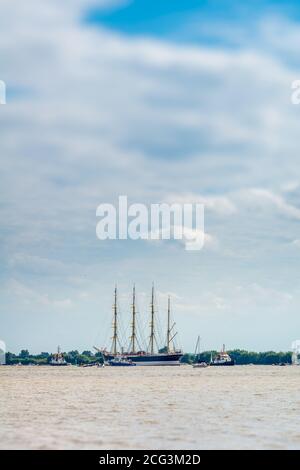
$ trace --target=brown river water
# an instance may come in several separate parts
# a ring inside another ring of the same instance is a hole
[[[194,369],[190,366],[170,367],[93,368],[67,367],[18,367],[2,366],[0,370],[1,399],[0,404],[0,448],[5,449],[300,449],[300,366],[241,366],[200,369]]]

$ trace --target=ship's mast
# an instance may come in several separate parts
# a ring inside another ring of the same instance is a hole
[[[151,312],[150,331],[150,353],[153,354],[154,352],[154,342],[155,336],[154,323],[155,319],[154,306],[154,283],[152,286],[151,305]]]
[[[133,294],[132,313],[132,331],[131,340],[132,350],[131,352],[135,353],[136,341],[136,314],[135,295],[135,284],[133,287]]]
[[[170,323],[170,296],[168,296],[168,306],[167,323],[167,351],[169,354],[170,350],[170,336],[171,332]]]
[[[170,295],[168,298],[168,318],[167,337],[167,352],[170,353],[171,351],[170,344],[173,343],[173,350],[175,349],[173,340],[177,334],[178,333],[173,331],[175,330],[173,330],[176,324],[175,321],[171,326],[170,322],[171,318],[170,297]]]
[[[197,340],[196,344],[195,351],[194,355],[197,356],[199,356],[200,352],[200,337],[199,334]]]
[[[118,335],[117,326],[117,313],[118,315],[117,308],[117,286],[115,286],[114,295],[113,315],[113,329],[112,348],[112,352],[113,354],[117,354],[117,341]]]

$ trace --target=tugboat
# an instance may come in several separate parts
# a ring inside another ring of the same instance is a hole
[[[131,360],[121,356],[117,356],[112,359],[108,361],[108,365],[111,366],[125,367],[136,366],[136,364],[131,361]]]
[[[195,349],[195,359],[193,364],[193,368],[204,368],[208,367],[208,365],[205,361],[201,361],[200,344],[200,336],[198,336]]]
[[[70,364],[66,362],[63,355],[60,350],[60,348],[58,345],[57,353],[54,354],[49,364],[49,365],[54,366],[66,366],[70,365]]]
[[[225,346],[223,343],[223,349],[216,355],[214,359],[211,358],[210,366],[231,366],[235,365],[235,361],[231,358],[225,350]]]
[[[174,339],[177,334],[174,330],[175,323],[171,324],[171,317],[170,296],[168,299],[167,322],[167,328],[166,341],[163,348],[159,350],[155,316],[154,293],[154,286],[152,286],[150,321],[150,332],[149,341],[146,349],[143,349],[137,334],[137,324],[136,293],[134,285],[132,297],[132,310],[131,333],[127,350],[122,345],[119,336],[119,314],[117,306],[117,288],[115,287],[114,295],[113,314],[113,330],[112,343],[110,351],[104,349],[100,349],[94,346],[97,351],[102,353],[105,363],[108,363],[116,358],[121,356],[135,364],[141,366],[178,366],[183,355],[182,351],[175,348],[174,343]]]

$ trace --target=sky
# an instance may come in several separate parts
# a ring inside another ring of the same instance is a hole
[[[92,349],[93,345],[108,345],[114,284],[118,285],[120,311],[125,325],[128,319],[132,284],[136,284],[140,330],[148,326],[151,285],[155,282],[157,310],[163,327],[166,320],[167,298],[171,294],[173,313],[178,331],[178,343],[186,351],[194,351],[197,335],[201,335],[203,349],[234,348],[258,350],[289,350],[292,341],[300,336],[300,177],[299,144],[300,106],[291,104],[291,83],[300,78],[300,5],[294,1],[254,1],[249,4],[235,1],[123,0],[29,0],[20,3],[15,0],[2,0],[0,23],[0,77],[7,85],[7,105],[0,105],[0,217],[0,338],[13,353],[25,348],[33,352],[54,351],[59,343],[63,350]],[[96,236],[96,207],[102,203],[116,203],[119,195],[127,195],[130,203],[197,202],[205,204],[205,231],[208,236],[203,250],[189,252],[175,240],[155,242],[122,240],[99,241]]]

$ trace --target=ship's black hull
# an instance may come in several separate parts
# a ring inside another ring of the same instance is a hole
[[[180,365],[180,360],[183,355],[182,353],[156,354],[150,354],[144,353],[146,354],[124,354],[124,357],[139,366],[162,366],[166,365],[167,366]],[[104,353],[103,355],[106,361],[112,360],[114,357],[114,355]]]
[[[234,360],[232,360],[227,362],[221,363],[213,363],[215,362],[210,363],[210,366],[221,366],[219,367],[228,366],[234,366],[235,364]]]

